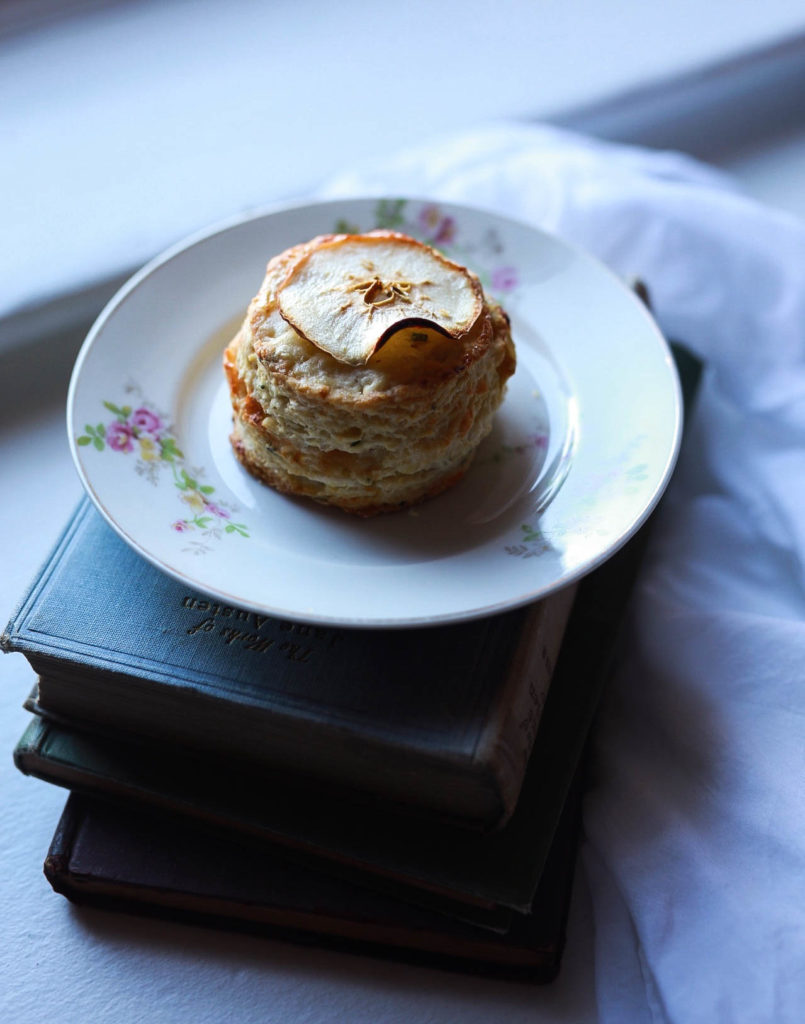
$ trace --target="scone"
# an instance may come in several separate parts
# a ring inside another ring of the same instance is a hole
[[[250,473],[281,492],[310,498],[364,516],[400,509],[441,492],[459,480],[466,471],[480,442],[489,432],[516,362],[508,318],[499,305],[486,299],[477,276],[422,243],[396,232],[377,231],[362,235],[327,235],[289,249],[270,260],[263,283],[223,358],[233,405],[232,445],[238,459]]]

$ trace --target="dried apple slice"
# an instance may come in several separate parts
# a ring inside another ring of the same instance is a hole
[[[467,269],[451,261],[427,245],[399,233],[382,231],[359,235],[326,236],[305,250],[276,292],[280,314],[300,335],[341,362],[363,366],[394,332],[402,328],[419,325],[432,328],[449,337],[460,338],[473,328],[484,306],[480,283]]]

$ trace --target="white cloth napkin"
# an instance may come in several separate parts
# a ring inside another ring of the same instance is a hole
[[[330,182],[325,194],[414,194],[484,207],[547,228],[585,247],[622,274],[647,280],[661,327],[700,353],[707,367],[678,472],[669,488],[622,641],[621,655],[595,731],[595,783],[586,801],[584,863],[594,905],[597,997],[601,1020],[609,1022],[805,1022],[805,224],[747,200],[719,174],[681,156],[597,143],[548,128],[492,124]]]

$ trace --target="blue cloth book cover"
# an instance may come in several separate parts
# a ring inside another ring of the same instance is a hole
[[[264,767],[294,772],[483,828],[502,826],[514,809],[572,601],[572,588],[533,606],[482,620],[413,631],[336,629],[286,622],[211,600],[163,574],[128,548],[85,499],[1,639],[5,649],[24,653],[40,677],[33,710],[103,734],[115,733],[219,755],[231,755]]]

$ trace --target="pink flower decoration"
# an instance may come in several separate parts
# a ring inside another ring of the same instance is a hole
[[[131,426],[128,422],[115,421],[109,427],[107,431],[107,440],[111,448],[118,451],[129,452],[133,451],[132,437],[133,439],[133,430]]]
[[[525,443],[515,446],[514,451],[518,454],[523,454],[530,449],[543,450],[547,448],[549,439],[547,434],[541,433],[531,435]]]
[[[153,434],[160,430],[162,426],[160,418],[150,410],[144,407],[140,407],[134,411],[131,418],[134,426],[143,431]]]
[[[419,225],[429,238],[429,241],[435,244],[443,244],[451,242],[455,238],[456,226],[454,218],[442,215],[438,207],[433,204],[429,204],[420,211],[418,218]]]
[[[493,290],[498,291],[509,291],[516,287],[518,283],[517,270],[510,266],[497,267],[492,273],[491,280]]]
[[[435,234],[432,240],[435,244],[447,244],[453,241],[456,231],[456,224],[454,218],[446,215],[441,221]]]
[[[419,214],[418,219],[420,225],[425,231],[430,232],[436,228],[441,218],[439,210],[436,205],[431,204],[422,208]]]
[[[172,523],[172,528],[177,532],[188,532],[191,528],[190,524],[183,520],[178,520]]]
[[[209,512],[221,518],[227,519],[231,517],[228,511],[213,503],[207,502],[205,505],[205,511]]]

